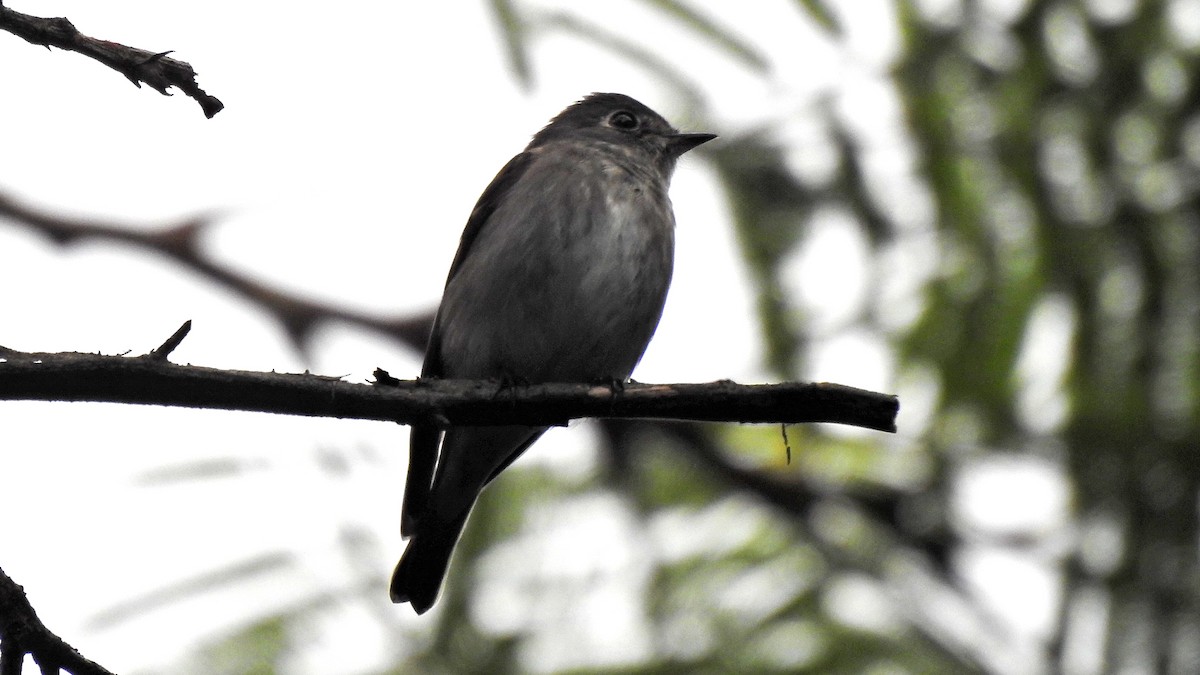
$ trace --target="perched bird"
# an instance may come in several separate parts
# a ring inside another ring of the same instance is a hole
[[[667,190],[678,157],[716,135],[679,132],[650,108],[623,94],[595,93],[566,108],[499,172],[474,206],[460,241],[428,343],[421,377],[495,379],[505,382],[626,382],[659,323],[672,273],[675,221]],[[481,489],[544,433],[545,427],[507,426],[452,427],[443,432],[427,424],[411,428],[410,459],[402,517],[402,535],[411,538],[391,580],[390,597],[396,603],[409,602],[419,615],[435,603],[454,547]]]

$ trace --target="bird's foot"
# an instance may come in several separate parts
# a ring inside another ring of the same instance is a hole
[[[608,387],[612,395],[616,395],[625,391],[626,380],[617,378],[613,376],[604,376],[592,380],[589,384]]]

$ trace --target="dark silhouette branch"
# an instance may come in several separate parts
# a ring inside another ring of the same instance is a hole
[[[153,52],[87,36],[79,32],[67,18],[45,18],[28,15],[6,8],[0,1],[0,29],[21,37],[32,44],[72,51],[94,59],[122,74],[139,88],[143,83],[162,94],[169,96],[168,88],[174,86],[199,103],[206,117],[211,118],[223,109],[224,103],[203,91],[196,82],[196,73],[190,64],[167,57],[171,52]]]
[[[196,216],[152,230],[147,230],[96,220],[75,219],[46,213],[21,203],[0,192],[0,218],[6,218],[64,247],[85,241],[108,241],[142,249],[167,258],[234,292],[257,305],[280,323],[296,347],[303,352],[309,336],[321,321],[335,321],[366,328],[389,336],[417,350],[423,350],[432,322],[433,312],[423,312],[417,315],[385,318],[339,308],[287,293],[223,265],[205,254],[200,241],[205,229],[214,222],[210,216]]]
[[[831,422],[893,432],[899,404],[896,397],[828,383],[787,383],[768,385],[741,385],[728,381],[699,384],[627,384],[622,388],[601,384],[550,383],[507,387],[493,381],[455,380],[396,380],[380,370],[375,384],[358,384],[327,376],[223,370],[170,363],[159,352],[183,339],[178,332],[161,349],[136,357],[75,353],[28,353],[0,347],[0,400],[96,401],[266,412],[282,414],[394,421],[405,424],[427,420],[442,425],[528,424],[533,425],[559,425],[581,417],[771,423]]]
[[[31,655],[43,673],[57,673],[62,668],[75,675],[113,675],[110,671],[83,656],[67,643],[47,629],[38,617],[21,587],[0,568],[0,675],[21,674],[25,654]]]

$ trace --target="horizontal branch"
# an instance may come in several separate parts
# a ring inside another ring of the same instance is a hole
[[[357,384],[326,376],[224,370],[171,363],[160,350],[136,357],[75,353],[28,353],[0,348],[0,400],[93,401],[266,412],[292,415],[393,421],[405,424],[430,421],[442,426],[503,424],[562,425],[574,418],[638,418],[759,423],[798,423],[829,422],[893,432],[899,401],[893,396],[828,383],[787,383],[768,385],[741,385],[728,381],[699,384],[629,384],[617,389],[604,385],[558,383],[508,386],[492,381],[458,380],[396,380],[379,370],[375,384]]]
[[[33,44],[76,52],[96,60],[120,73],[140,88],[143,83],[164,95],[169,95],[168,89],[174,86],[198,102],[207,118],[211,118],[223,109],[224,103],[202,90],[196,82],[196,72],[190,64],[166,57],[170,52],[153,52],[83,35],[67,18],[45,18],[28,15],[6,8],[0,1],[0,29],[18,36]]]

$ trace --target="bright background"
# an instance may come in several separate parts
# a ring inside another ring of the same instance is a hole
[[[470,207],[498,169],[559,109],[593,91],[625,92],[663,113],[680,128],[700,130],[687,110],[675,109],[659,86],[622,60],[557,39],[539,47],[538,85],[523,93],[507,71],[498,31],[485,6],[453,3],[343,3],[333,11],[274,3],[41,2],[13,9],[43,16],[68,16],[85,34],[151,50],[168,50],[197,69],[199,84],[227,106],[210,121],[181,93],[166,99],[79,55],[35,47],[0,34],[0,89],[8,100],[0,115],[6,129],[0,183],[10,194],[46,210],[153,228],[202,212],[219,214],[206,242],[214,257],[290,290],[382,314],[428,311],[435,306]],[[164,666],[187,647],[269,609],[348,583],[351,574],[333,541],[347,522],[378,537],[376,572],[383,581],[403,548],[397,529],[406,455],[406,429],[386,424],[111,405],[7,403],[0,411],[5,440],[4,474],[21,477],[0,495],[5,520],[0,553],[5,570],[25,588],[43,620],[89,657],[119,672]],[[421,358],[391,341],[325,326],[306,361],[270,319],[204,280],[118,246],[87,245],[65,252],[24,232],[0,228],[0,287],[6,288],[0,344],[28,351],[146,352],[189,318],[195,326],[172,360],[214,367],[337,374],[362,383],[379,366],[400,377],[415,377]],[[700,158],[682,161],[672,191],[679,226],[675,282],[659,332],[636,375],[643,381],[764,380],[751,302],[719,186]],[[97,621],[127,600],[228,565],[266,559],[282,550],[297,556],[283,572],[253,576],[226,590],[98,627]],[[715,91],[735,82],[739,90],[713,118],[748,124],[770,98],[795,94],[724,72],[707,84]],[[525,461],[580,462],[587,428],[552,432]],[[356,641],[366,639],[344,629],[321,635],[330,662],[315,661],[308,672],[348,671],[347,654],[373,659]],[[780,41],[792,42],[804,19],[782,6],[734,12],[736,24],[778,26]],[[629,30],[648,39],[678,39],[663,17],[632,2],[602,10],[624,14]],[[372,453],[375,465],[332,481],[318,459],[327,450]],[[170,480],[171,470],[212,461],[216,475],[208,480]],[[881,387],[877,373],[864,383],[849,364],[826,378]],[[786,83],[801,90],[831,86],[827,71]],[[397,607],[400,621],[416,621],[407,607]],[[226,476],[220,462],[243,470]]]
[[[676,274],[661,326],[635,377],[648,382],[781,379],[759,304],[761,294],[777,299],[805,344],[793,375],[901,394],[900,435],[797,430],[792,444],[826,460],[824,477],[872,475],[940,515],[959,536],[947,567],[960,595],[895,581],[908,559],[866,573],[803,539],[854,539],[858,520],[839,504],[816,512],[799,538],[746,496],[697,497],[694,510],[654,510],[615,491],[585,490],[605,467],[592,423],[552,431],[520,462],[509,485],[542,489],[539,471],[570,487],[556,501],[535,490],[524,502],[525,527],[481,556],[470,623],[495,642],[520,635],[517,663],[538,672],[687,660],[722,641],[695,616],[771,617],[777,598],[820,585],[819,600],[783,607],[802,617],[754,634],[771,669],[817,668],[838,644],[902,644],[905,667],[881,646],[877,672],[959,672],[915,667],[928,653],[909,628],[920,622],[946,637],[939,649],[996,672],[1038,672],[1070,606],[1070,672],[1097,672],[1109,606],[1096,586],[1065,600],[1068,551],[1078,545],[1090,574],[1122,556],[1122,516],[1071,522],[1079,498],[1063,434],[1079,404],[1067,388],[1081,311],[1050,281],[1009,325],[991,321],[975,353],[991,355],[988,336],[1004,334],[1013,366],[1000,385],[1012,414],[996,421],[983,412],[990,401],[954,400],[957,382],[996,365],[983,356],[942,371],[934,353],[977,318],[952,303],[1003,305],[1010,287],[988,288],[992,267],[1053,273],[1070,261],[1028,253],[1041,217],[980,158],[1003,131],[1022,127],[1023,89],[969,92],[1018,69],[1027,35],[1042,35],[1062,79],[1086,95],[1105,51],[1087,43],[1087,29],[1123,26],[1148,3],[987,1],[694,2],[704,16],[767,59],[752,68],[669,13],[672,2],[557,3],[532,0],[518,7],[558,27],[528,37],[532,84],[523,87],[510,69],[503,32],[488,3],[279,3],[37,2],[11,8],[40,16],[67,16],[86,34],[172,55],[195,66],[200,85],[227,105],[212,121],[181,93],[166,99],[79,55],[37,48],[0,33],[0,190],[44,210],[152,229],[201,213],[215,214],[204,243],[211,256],[283,289],[383,316],[417,314],[434,308],[468,212],[493,175],[554,113],[593,90],[629,93],[684,130],[717,132],[722,138],[682,160],[672,190],[678,224]],[[407,430],[387,424],[110,405],[7,403],[1,406],[0,566],[23,586],[46,624],[89,657],[118,672],[241,672],[219,650],[253,643],[221,641],[270,615],[289,616],[285,653],[264,656],[265,671],[312,673],[423,669],[417,658],[440,647],[439,611],[422,618],[387,603],[384,585],[403,544],[397,534]],[[190,318],[194,329],[171,359],[212,367],[336,374],[361,383],[378,366],[401,378],[416,375],[420,356],[388,338],[325,324],[303,354],[255,307],[191,273],[112,244],[89,244],[66,250],[0,222],[0,344],[22,350],[144,354]],[[719,165],[769,143],[797,183],[827,188],[847,169],[838,133],[847,134],[893,237],[884,247],[863,233],[860,202],[813,197],[812,211],[779,224],[780,237],[794,236],[769,286],[746,254],[761,243],[737,228],[737,205]],[[713,574],[694,596],[694,612],[664,627],[649,621],[642,600],[660,587],[662,568],[701,554],[720,564],[767,539],[784,553],[743,576]],[[928,72],[929,109],[915,110],[894,85],[916,54],[942,45],[956,44],[969,57]],[[1083,161],[1051,132],[1076,120],[1065,103],[1044,121],[1046,174],[1068,186]],[[597,26],[657,57],[693,83],[692,99],[639,62],[568,26]],[[755,464],[786,475],[778,434],[744,429],[721,432]],[[1200,17],[1188,2],[1167,2],[1163,12],[1193,64]],[[940,130],[970,161],[924,164]],[[962,206],[936,192],[948,180],[979,189]],[[1145,70],[1147,88],[1171,89],[1169,63]],[[1120,312],[1130,274],[1100,284]],[[833,35],[805,8],[827,5],[843,30]],[[902,44],[917,12],[930,40]],[[922,324],[939,302],[948,305],[934,331]],[[1126,151],[1145,138],[1126,124]],[[976,237],[1001,251],[979,259]]]

